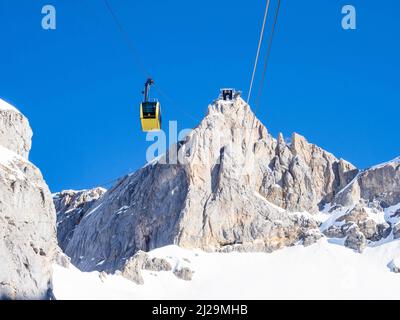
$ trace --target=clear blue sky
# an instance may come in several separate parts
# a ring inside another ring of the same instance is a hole
[[[68,188],[89,188],[135,170],[145,163],[145,151],[148,146],[138,120],[138,107],[145,78],[135,63],[132,54],[105,8],[102,0],[0,0],[1,47],[0,54],[0,97],[16,105],[29,119],[34,132],[31,160],[41,169],[52,191]],[[400,94],[399,85],[400,63],[400,39],[399,0],[372,1],[358,0],[345,1],[325,0],[283,0],[262,101],[257,115],[275,137],[280,130],[287,137],[295,130],[311,141],[362,168],[400,156],[399,142]],[[180,128],[194,127],[204,116],[208,103],[218,95],[220,87],[231,86],[247,93],[265,2],[253,0],[206,0],[200,1],[174,0],[133,1],[123,0],[109,0],[122,23],[135,43],[140,55],[157,83],[176,103],[195,119],[190,118],[162,99],[164,121],[177,120]],[[357,31],[344,31],[341,27],[341,7],[349,2],[357,8]],[[57,30],[47,32],[41,28],[41,7],[50,3],[57,8]]]

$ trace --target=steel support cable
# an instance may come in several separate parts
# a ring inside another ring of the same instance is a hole
[[[120,22],[116,14],[112,8],[108,0],[104,0],[104,3],[119,31],[125,40],[128,46],[135,58],[134,60],[141,71],[147,78],[151,78],[151,77],[150,73],[146,70],[145,66],[138,53],[128,33],[124,28]]]
[[[108,0],[104,0],[105,5],[107,9],[112,17],[119,30],[123,36],[129,47],[136,58],[137,64],[142,72],[146,77],[150,77],[150,75],[147,71],[135,48],[134,44],[131,40],[129,35],[123,27],[114,11],[111,6]],[[266,6],[264,14],[261,32],[254,65],[248,94],[247,103],[249,103],[251,96],[253,86],[256,72],[261,49],[265,31],[265,28],[269,10],[270,0],[267,0]],[[255,107],[255,111],[258,110],[258,106],[260,98],[262,94],[262,89],[265,78],[268,62],[269,57],[271,49],[273,37],[278,16],[280,4],[280,0],[278,0],[277,10],[276,11],[273,26],[265,60],[264,61],[264,65],[262,77],[260,86],[256,100]],[[175,108],[179,109],[167,95],[161,90],[159,86],[155,86],[156,91],[166,98]],[[182,111],[185,115],[189,117],[193,120],[198,121],[193,117],[184,111]],[[251,128],[253,128],[255,120],[255,113],[254,115]],[[246,145],[246,156],[247,158],[248,143]],[[253,130],[251,130],[250,137],[250,141],[252,136]]]
[[[257,68],[260,52],[262,45],[267,18],[269,9],[270,1],[271,0],[267,0],[262,26],[256,55],[255,62],[253,68],[252,75],[249,88],[247,100],[247,104],[249,104],[251,96],[253,84]]]
[[[197,119],[185,111],[184,110],[184,109],[178,107],[175,103],[172,98],[171,98],[161,90],[159,86],[155,84],[153,84],[154,89],[169,102],[171,106],[175,107],[175,109],[177,109],[182,113],[188,117],[196,122],[199,120]]]
[[[259,107],[260,101],[262,94],[266,75],[268,64],[272,46],[275,31],[279,13],[281,0],[278,0],[277,7],[275,13],[274,19],[271,31],[271,35],[268,44],[266,55],[264,61],[262,76],[258,90],[258,92],[255,103],[255,110],[254,114],[256,113]],[[253,124],[254,124],[255,116],[254,116],[253,120]]]
[[[129,48],[132,52],[135,59],[136,64],[144,75],[148,78],[152,78],[150,74],[147,70],[137,51],[133,42],[128,33],[124,28],[120,22],[115,12],[110,4],[108,0],[103,0],[106,7],[108,11],[112,17],[119,31],[123,36]],[[153,85],[156,91],[166,98],[170,103],[172,107],[176,109],[188,117],[197,122],[198,120],[186,112],[175,103],[172,98],[171,98],[164,93],[159,86]]]
[[[263,67],[262,76],[260,81],[260,85],[258,89],[258,92],[255,103],[255,108],[253,114],[253,118],[252,123],[250,129],[250,135],[248,140],[246,144],[246,148],[245,159],[247,158],[248,154],[249,145],[253,136],[254,126],[255,121],[256,117],[256,113],[259,107],[260,101],[262,94],[266,75],[269,59],[273,41],[274,35],[279,14],[281,0],[278,0],[277,6],[275,12],[274,19],[271,31],[271,35],[269,40],[267,49],[266,54],[264,59],[264,63]]]

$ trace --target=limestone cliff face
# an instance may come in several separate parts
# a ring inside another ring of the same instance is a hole
[[[54,194],[53,198],[57,215],[57,236],[59,247],[64,251],[72,237],[76,227],[80,222],[83,216],[94,202],[103,196],[106,190],[102,188],[95,188],[90,190],[82,190],[78,191],[72,190],[67,190]]]
[[[357,204],[373,206],[379,208],[386,208],[400,203],[400,157],[386,163],[372,167],[359,173],[356,178],[335,197],[335,204],[345,206],[357,205]]]
[[[0,299],[45,299],[51,296],[52,263],[55,255],[56,245],[55,211],[51,195],[39,169],[29,162],[27,158],[30,149],[32,132],[26,118],[14,108],[0,99]]]
[[[28,159],[28,157],[31,146],[32,131],[30,127],[27,119],[15,108],[6,102],[0,99],[0,145],[12,151],[26,159]]]
[[[198,126],[186,138],[162,157],[131,175],[125,176],[111,189],[87,210],[67,246],[66,253],[72,258],[72,262],[82,270],[103,270],[110,272],[122,269],[127,261],[139,250],[147,251],[154,248],[174,243],[184,247],[220,251],[240,250],[247,251],[270,251],[300,242],[310,244],[321,236],[314,220],[293,212],[304,211],[315,212],[326,203],[330,202],[342,187],[350,182],[358,172],[355,167],[312,144],[298,134],[294,134],[290,144],[286,144],[281,135],[275,140],[257,118],[253,123],[254,116],[249,107],[239,96],[232,101],[216,100],[209,108],[208,113]]]
[[[400,238],[400,157],[386,163],[369,168],[358,173],[356,177],[338,193],[333,199],[330,211],[335,218],[329,226],[327,223],[324,233],[329,237],[342,238],[346,237],[345,245],[356,250],[361,252],[368,244],[385,239],[396,239]]]
[[[71,257],[73,264],[84,270],[105,270],[111,272],[122,268],[127,260],[141,248],[145,251],[168,244],[174,243],[178,230],[178,222],[186,198],[188,184],[186,174],[182,167],[175,165],[164,165],[156,164],[152,166],[148,166],[140,170],[131,176],[126,176],[91,206],[75,229],[73,236],[69,242],[65,251],[67,255]]]
[[[321,209],[327,203],[331,202],[336,193],[351,180],[357,174],[357,169],[351,164],[342,159],[338,159],[328,152],[313,144],[308,143],[304,137],[294,133],[292,137],[290,145],[285,144],[281,136],[278,137],[275,154],[269,163],[269,167],[271,170],[264,173],[263,181],[261,187],[261,193],[269,200],[279,206],[291,211],[302,211],[315,212]]]

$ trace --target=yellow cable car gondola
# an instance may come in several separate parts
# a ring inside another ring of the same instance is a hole
[[[144,92],[143,91],[144,96],[144,100],[140,106],[140,116],[142,131],[146,132],[151,131],[157,131],[161,130],[161,108],[160,103],[156,100],[149,100],[149,94],[150,86],[155,82],[149,78],[146,82]]]

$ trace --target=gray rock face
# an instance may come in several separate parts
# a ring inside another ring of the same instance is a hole
[[[186,138],[162,157],[131,175],[124,177],[110,190],[92,205],[77,227],[66,249],[74,264],[83,271],[94,270],[112,272],[123,269],[126,261],[139,250],[147,251],[170,244],[177,244],[183,247],[216,251],[247,250],[270,251],[302,241],[309,244],[316,239],[310,230],[319,228],[314,220],[287,212],[297,210],[314,212],[331,200],[341,187],[351,181],[356,173],[355,167],[310,143],[298,134],[293,135],[291,144],[286,144],[280,134],[278,141],[268,134],[266,128],[256,119],[251,130],[254,115],[242,99],[238,97],[233,101],[216,100],[209,108],[207,116]]]
[[[348,206],[359,204],[374,206],[378,208],[386,208],[400,203],[400,158],[393,159],[395,160],[376,166],[359,173],[355,179],[339,193],[335,197],[334,202],[339,205]]]
[[[282,145],[282,141],[278,139],[277,152],[277,156],[274,161],[269,164],[272,176],[267,174],[264,178],[267,183],[263,189],[267,189],[263,194],[272,202],[281,207],[293,211],[302,211],[315,212],[322,208],[325,204],[331,202],[334,196],[341,188],[349,183],[357,173],[357,169],[352,165],[344,160],[335,158],[333,155],[313,144],[309,144],[304,137],[294,133],[292,139],[290,146]],[[280,199],[278,202],[274,199]]]
[[[16,110],[0,109],[0,172],[0,262],[1,266],[0,273],[0,299],[43,299],[51,297],[52,281],[52,265],[56,252],[55,213],[53,202],[48,188],[39,170],[27,160],[30,144],[31,130],[26,119]]]
[[[22,115],[18,110],[4,101],[0,99],[0,145],[12,151],[26,159],[28,159],[28,157],[31,146],[32,131],[29,125],[27,118]]]
[[[140,250],[146,251],[169,244],[173,243],[178,229],[177,225],[187,192],[187,180],[183,168],[179,166],[157,165],[145,167],[131,176],[126,176],[93,205],[76,228],[74,234],[65,251],[72,259],[73,264],[84,270],[95,270],[113,272],[122,268],[125,263],[124,259],[128,259]],[[101,265],[97,265],[101,261],[105,261]]]
[[[285,144],[281,135],[276,144],[272,143],[274,152],[269,151],[269,161],[267,161],[269,170],[262,172],[263,179],[260,188],[260,192],[268,200],[282,208],[292,211],[304,211],[315,212],[322,208],[324,204],[331,202],[334,195],[356,175],[357,169],[346,161],[337,159],[331,154],[313,144],[309,144],[304,137],[294,133],[292,136],[292,141],[290,145]]]
[[[57,237],[60,248],[64,251],[72,237],[76,227],[79,223],[83,216],[94,202],[104,195],[106,190],[102,188],[94,188],[96,189],[78,191],[70,190],[66,190],[55,194],[53,198],[57,215]]]

